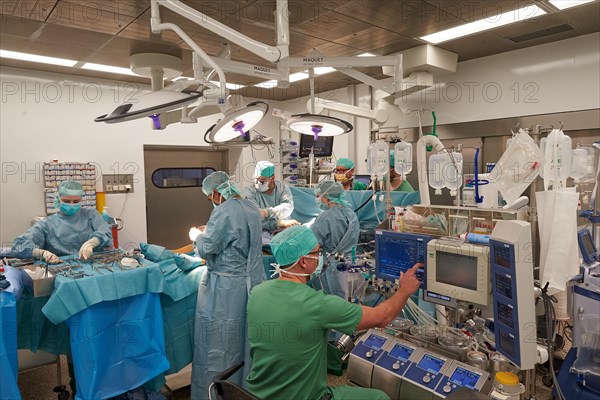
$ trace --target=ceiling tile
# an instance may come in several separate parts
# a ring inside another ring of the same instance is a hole
[[[0,33],[3,35],[9,35],[28,39],[33,38],[35,39],[39,33],[39,31],[44,25],[44,23],[40,21],[5,15],[2,15],[1,19],[2,23],[0,25]]]
[[[0,13],[4,15],[17,17],[24,19],[30,19],[40,21],[45,21],[48,17],[58,2],[58,0],[0,0]],[[4,25],[4,20],[1,21]]]

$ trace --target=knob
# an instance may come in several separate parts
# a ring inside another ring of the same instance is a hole
[[[450,393],[452,389],[449,385],[445,385],[442,389],[445,393]]]
[[[392,367],[394,370],[398,370],[400,368],[400,364],[397,362],[395,362],[392,366]]]
[[[423,382],[425,383],[429,383],[431,381],[431,377],[429,375],[425,375],[422,379]]]
[[[366,353],[366,357],[369,358],[371,358],[373,356],[373,352],[370,350]]]

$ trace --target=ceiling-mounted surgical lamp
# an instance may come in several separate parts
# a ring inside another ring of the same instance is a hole
[[[293,115],[287,122],[287,126],[291,129],[302,134],[309,135],[314,135],[315,142],[319,136],[335,136],[344,134],[349,132],[354,128],[351,124],[343,120],[329,116],[307,113]]]
[[[266,114],[268,110],[268,105],[266,102],[258,101],[249,104],[243,108],[235,110],[230,110],[225,113],[223,118],[205,132],[205,141],[209,143],[220,143],[227,142],[240,137],[247,140],[247,132],[257,125]]]

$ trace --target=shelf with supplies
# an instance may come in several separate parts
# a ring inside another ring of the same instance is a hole
[[[96,182],[97,178],[95,165],[88,162],[45,162],[43,166],[44,187],[45,207],[47,216],[55,213],[59,211],[54,205],[54,200],[58,192],[58,188],[61,182],[71,180],[81,183],[84,191],[81,202],[83,208],[96,208]]]

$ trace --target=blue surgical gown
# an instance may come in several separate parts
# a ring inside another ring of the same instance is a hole
[[[311,226],[311,228],[323,250],[330,255],[338,253],[349,253],[353,247],[357,245],[360,232],[360,227],[358,219],[353,210],[347,206],[341,205],[334,205],[319,215]],[[336,263],[330,256],[325,272],[320,277],[323,288],[327,293],[336,295],[345,299],[345,293],[339,281]]]
[[[58,212],[36,223],[23,234],[15,239],[12,249],[16,256],[22,258],[32,258],[32,250],[37,248],[50,251],[58,256],[77,255],[83,243],[95,236],[101,243],[96,249],[101,249],[113,245],[112,236],[110,227],[95,209],[82,208],[75,214],[70,217]]]
[[[262,230],[272,231],[277,229],[277,220],[281,219],[282,220],[288,219],[292,214],[294,207],[293,197],[290,188],[286,185],[276,180],[274,191],[270,194],[263,193],[259,191],[253,186],[246,189],[246,194],[247,198],[253,201],[262,209],[267,209],[269,216],[262,221]]]
[[[208,399],[208,388],[215,374],[224,371],[240,361],[245,361],[243,374],[237,373],[232,380],[241,385],[250,371],[251,361],[246,330],[246,306],[250,289],[264,280],[264,272],[262,262],[261,220],[258,207],[253,203],[245,199],[231,198],[213,210],[204,232],[198,236],[195,242],[196,253],[207,261],[207,269],[201,279],[198,292],[194,334],[194,345],[191,399]]]

